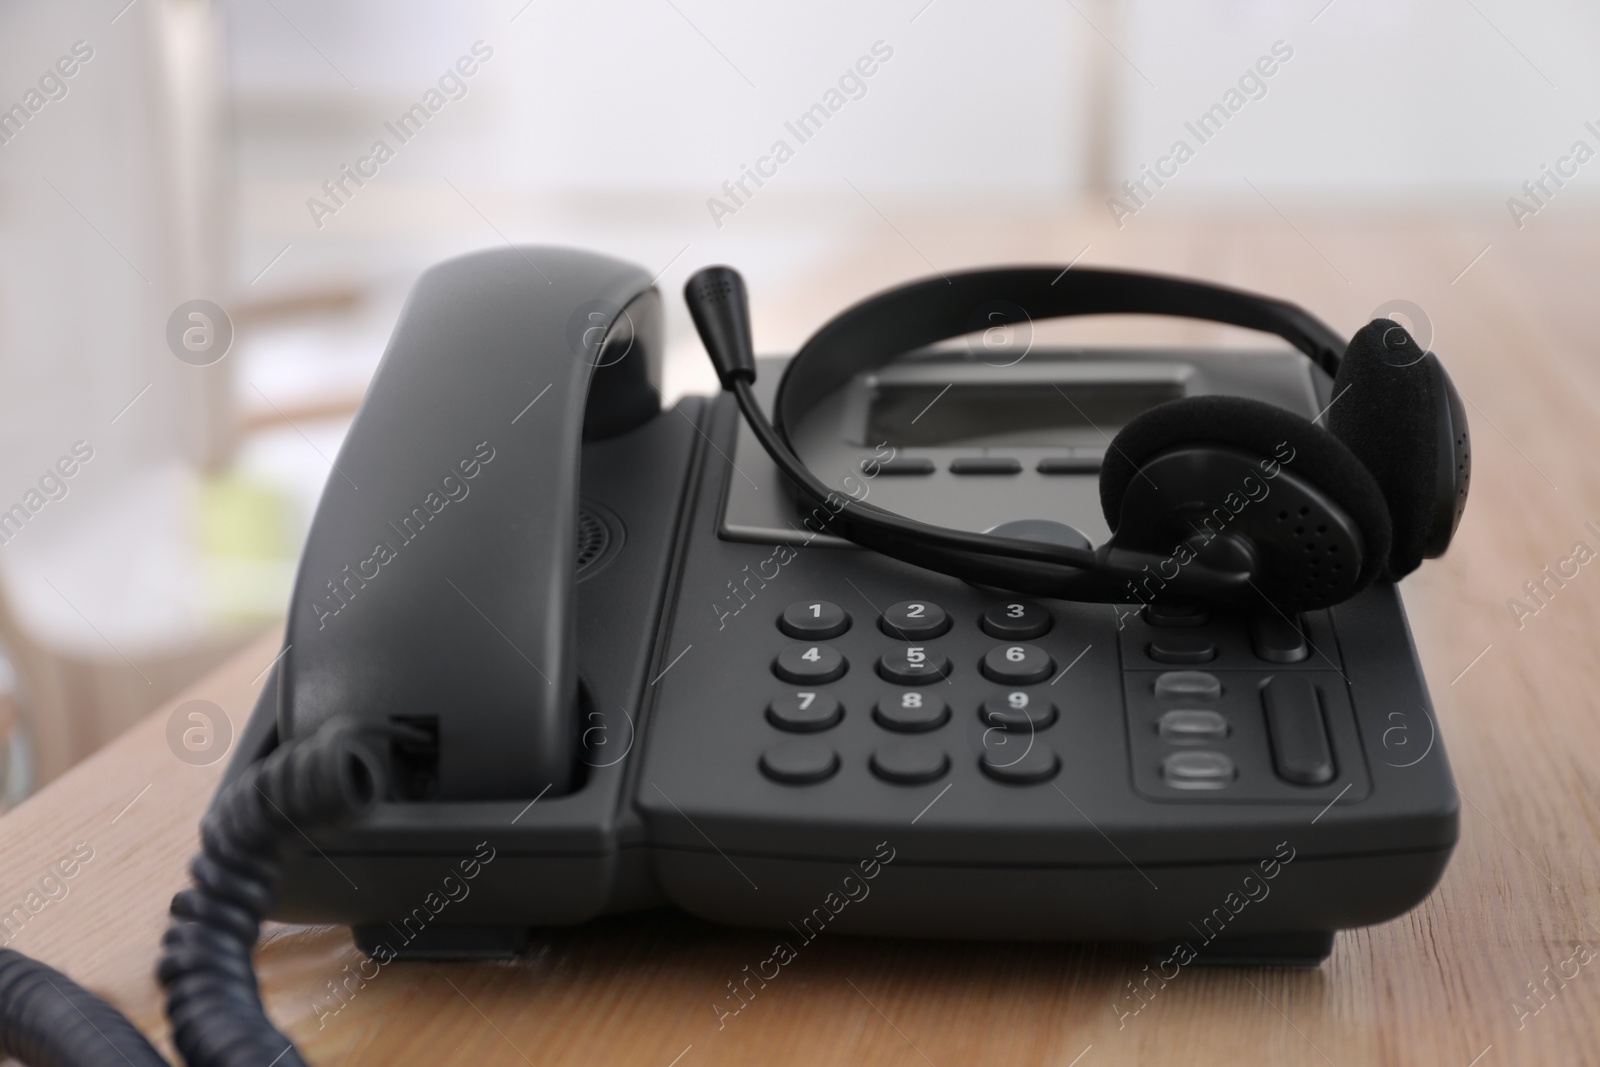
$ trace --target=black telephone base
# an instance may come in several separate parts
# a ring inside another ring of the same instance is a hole
[[[532,931],[669,905],[719,923],[769,929],[793,945],[827,934],[1013,941],[1122,941],[1167,946],[1185,962],[1316,963],[1336,931],[1386,921],[1417,905],[1439,881],[1457,839],[1458,799],[1396,587],[1382,582],[1324,612],[1224,615],[1016,598],[819,537],[827,516],[797,511],[781,477],[745,435],[730,396],[654,412],[661,323],[647,273],[570,249],[487,252],[440,265],[420,280],[337,463],[317,513],[290,613],[288,644],[243,732],[227,780],[286,736],[304,736],[332,716],[432,731],[387,753],[402,770],[390,800],[284,859],[276,919],[353,925],[364,951],[391,956],[479,957],[519,952]],[[876,470],[868,389],[801,423],[796,435],[845,466],[812,465],[830,484],[853,471],[877,503],[986,527],[1034,510],[1100,541],[1094,449],[999,428],[982,457],[945,443],[902,448],[907,467]],[[1025,380],[1055,396],[1064,388],[1243,392],[1312,416],[1331,401],[1325,374],[1270,354],[1177,349],[1127,354],[1032,351]],[[901,372],[908,419],[958,377],[978,394],[998,371],[964,354],[919,353]],[[1265,480],[1242,488],[1251,505],[1293,523]],[[779,367],[763,363],[756,394],[769,404]],[[1306,544],[1331,571],[1342,564],[1309,530]]]
[[[578,787],[564,796],[505,801],[383,804],[365,824],[326,834],[288,862],[277,916],[292,921],[352,923],[364,950],[418,958],[487,958],[520,952],[534,929],[671,904],[717,922],[793,931],[878,935],[976,939],[1186,942],[1196,963],[1313,965],[1328,954],[1333,931],[1384,921],[1417,904],[1440,879],[1456,837],[1456,799],[1395,589],[1385,585],[1305,622],[1305,634],[1326,662],[1261,663],[1242,619],[1167,631],[1115,608],[1051,603],[1051,632],[1031,641],[1056,659],[1056,678],[1019,689],[1049,694],[1056,720],[1036,732],[1062,762],[1051,782],[999,782],[979,767],[985,744],[978,706],[1007,687],[986,677],[979,661],[998,644],[978,623],[995,594],[853,550],[803,548],[731,616],[727,581],[756,571],[775,548],[716,536],[736,424],[731,404],[690,401],[628,435],[585,446],[583,498],[605,508],[626,531],[621,551],[579,586],[578,641],[590,713]],[[1219,679],[1237,777],[1227,790],[1187,793],[1163,782],[1150,687],[1165,671],[1147,669],[1148,646],[1165,633],[1211,636],[1217,656],[1199,672]],[[796,686],[772,675],[774,657],[792,641],[775,625],[786,606],[807,596],[850,604],[851,629],[828,642],[852,662],[844,677],[811,690],[837,693],[844,720],[818,735],[778,731],[762,708]],[[1337,775],[1321,786],[1288,785],[1276,776],[1255,690],[1268,678],[1303,674],[1321,688]],[[888,683],[873,661],[907,646],[879,628],[874,608],[920,597],[945,608],[951,628],[919,647],[947,649],[952,673],[936,687]],[[829,781],[805,787],[773,781],[758,768],[762,751],[789,738],[828,737],[844,761]],[[951,758],[945,780],[913,787],[883,780],[870,766],[874,751],[905,737],[934,740]],[[873,713],[885,693],[942,693],[951,718],[927,734],[885,730]],[[240,742],[239,767],[276,744],[277,677],[272,677]],[[469,884],[458,869],[483,842],[495,855]],[[445,878],[471,895],[450,901]]]

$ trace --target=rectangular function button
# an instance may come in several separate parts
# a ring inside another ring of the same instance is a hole
[[[933,473],[936,468],[932,460],[925,458],[898,458],[890,460],[882,461],[871,459],[862,460],[860,465],[863,471],[872,476],[874,471],[879,474],[890,475],[928,475]]]
[[[951,461],[949,468],[951,473],[965,475],[1013,475],[1021,472],[1021,464],[1017,459],[1010,457],[961,457]]]
[[[1039,473],[1052,475],[1067,474],[1091,474],[1098,473],[1102,466],[1102,457],[1073,455],[1072,456],[1049,456],[1038,461],[1036,469]]]
[[[1215,644],[1204,636],[1181,632],[1161,633],[1147,645],[1147,653],[1153,661],[1169,664],[1197,664],[1209,662],[1216,657]]]
[[[1251,640],[1256,657],[1264,661],[1279,664],[1289,664],[1304,661],[1309,654],[1308,644],[1299,623],[1275,611],[1254,616],[1250,623]]]
[[[1262,689],[1262,699],[1275,766],[1280,779],[1299,785],[1321,785],[1333,780],[1335,773],[1319,696],[1315,684],[1302,674],[1289,673],[1273,676]]]

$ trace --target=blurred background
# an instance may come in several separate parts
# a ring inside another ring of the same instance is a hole
[[[668,392],[707,391],[714,383],[675,295],[690,272],[716,260],[737,264],[752,284],[760,347],[782,352],[865,292],[911,277],[1002,260],[1134,264],[1181,272],[1224,263],[1239,227],[1270,228],[1283,261],[1238,263],[1221,278],[1273,288],[1277,277],[1323,275],[1349,297],[1323,313],[1347,330],[1394,292],[1370,282],[1360,234],[1423,226],[1447,237],[1442,277],[1564,247],[1575,272],[1591,267],[1600,142],[1599,9],[1570,0],[1530,7],[1505,0],[999,0],[749,5],[726,0],[338,0],[14,0],[0,7],[0,451],[0,771],[6,804],[66,769],[281,617],[309,515],[406,291],[421,269],[446,256],[510,242],[579,244],[640,263],[670,296]]]

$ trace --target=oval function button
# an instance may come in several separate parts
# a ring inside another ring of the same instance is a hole
[[[944,679],[950,672],[949,658],[936,650],[921,646],[912,645],[884,653],[878,664],[878,672],[885,680],[902,685],[927,685]]]
[[[1172,664],[1197,664],[1211,661],[1216,655],[1215,645],[1208,639],[1201,636],[1176,631],[1158,635],[1147,647],[1148,656],[1156,662]]]
[[[908,641],[929,639],[942,635],[950,628],[950,617],[939,605],[925,601],[904,601],[892,605],[885,610],[879,621],[880,629],[889,636]]]
[[[949,759],[943,750],[929,742],[920,740],[907,740],[888,744],[874,752],[870,762],[871,770],[880,779],[897,784],[918,784],[932,781],[944,776],[949,766]]]
[[[1213,710],[1193,709],[1175,709],[1163,713],[1158,721],[1157,730],[1162,740],[1176,744],[1192,744],[1217,742],[1226,738],[1229,732],[1229,724],[1225,717]]]
[[[1157,676],[1153,686],[1155,696],[1162,699],[1185,700],[1215,700],[1222,696],[1222,686],[1220,680],[1213,674],[1197,671],[1169,671]]]
[[[1149,625],[1162,628],[1191,628],[1205,625],[1209,620],[1209,614],[1205,609],[1195,606],[1175,604],[1147,604],[1142,610],[1143,619]]]
[[[915,690],[908,690],[885,696],[878,701],[874,710],[874,720],[887,729],[909,733],[930,731],[943,725],[949,719],[949,710],[944,700],[934,693]]]
[[[847,671],[847,663],[837,650],[828,645],[794,645],[786,648],[779,654],[773,665],[774,673],[783,680],[797,684],[821,684],[840,678]]]
[[[1049,728],[1057,719],[1057,709],[1051,701],[1034,699],[1028,692],[1015,691],[1003,696],[990,697],[980,708],[979,716],[986,725],[1004,728],[1013,732],[1020,732],[1030,728],[1035,730]]]
[[[1045,680],[1053,673],[1054,665],[1050,656],[1037,646],[1029,644],[998,646],[985,655],[981,667],[983,674],[992,680],[1004,684],[1026,685]]]
[[[842,720],[843,710],[838,700],[830,694],[812,691],[800,691],[776,698],[769,704],[766,714],[768,721],[778,728],[794,732],[815,732],[828,729],[836,725]]]
[[[778,628],[788,636],[803,640],[824,640],[843,634],[851,625],[851,617],[839,605],[824,601],[799,601],[788,606],[778,620]]]
[[[1235,775],[1234,765],[1231,759],[1223,753],[1212,751],[1186,751],[1170,754],[1162,763],[1164,781],[1169,787],[1185,790],[1215,790],[1224,788],[1231,783]]]
[[[1060,766],[1060,761],[1055,752],[1045,745],[1036,743],[1019,758],[995,751],[986,752],[980,759],[980,768],[989,777],[1008,784],[1028,784],[1046,781],[1055,776]]]
[[[1041,636],[1050,630],[1053,620],[1049,612],[1039,604],[1027,601],[1012,601],[992,605],[985,610],[980,623],[982,630],[990,636],[1004,640],[1026,640]]]
[[[761,755],[759,765],[763,774],[770,779],[785,784],[806,784],[826,780],[837,771],[840,763],[838,755],[832,748],[814,741],[795,740],[783,742],[768,749]]]

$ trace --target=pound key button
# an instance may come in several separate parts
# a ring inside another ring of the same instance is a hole
[[[983,674],[990,679],[1003,684],[1026,685],[1042,681],[1050,677],[1054,668],[1053,659],[1042,649],[1032,644],[1016,644],[994,648],[984,656],[981,666]]]
[[[773,670],[780,679],[797,684],[820,684],[832,681],[844,675],[848,666],[843,656],[835,649],[827,645],[792,645],[785,648],[774,661]]]
[[[1059,758],[1051,749],[1041,743],[1034,743],[1019,756],[1013,756],[1003,750],[988,751],[980,758],[980,769],[991,778],[1007,784],[1031,784],[1047,781],[1056,775],[1060,767]]]
[[[850,628],[851,618],[839,605],[824,601],[799,601],[788,606],[778,620],[778,627],[785,635],[802,640],[825,640],[842,634]]]
[[[880,618],[880,629],[888,636],[907,641],[930,639],[942,635],[950,628],[949,615],[938,605],[924,601],[904,601],[891,605]]]
[[[922,646],[913,645],[885,653],[879,660],[878,671],[881,677],[890,682],[902,685],[925,685],[943,680],[950,673],[950,663],[947,657],[938,651]]]
[[[796,740],[774,745],[762,754],[759,765],[763,774],[771,780],[786,784],[805,784],[823,781],[837,772],[840,763],[838,755],[832,748],[814,741]]]
[[[880,779],[897,784],[919,784],[929,782],[944,776],[949,768],[949,760],[944,751],[930,742],[919,740],[905,740],[884,745],[873,753],[870,763],[872,772]]]

